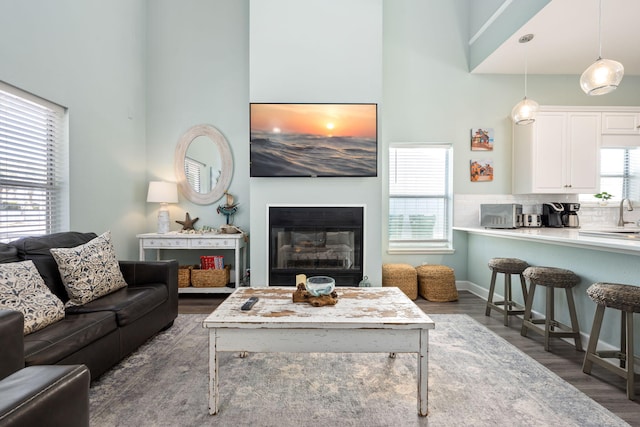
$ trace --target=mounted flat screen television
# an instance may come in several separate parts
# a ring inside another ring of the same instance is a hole
[[[250,103],[250,177],[377,177],[377,104],[360,104]]]

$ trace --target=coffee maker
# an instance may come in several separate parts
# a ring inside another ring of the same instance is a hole
[[[562,203],[563,207],[562,219],[562,223],[564,227],[579,228],[579,220],[577,212],[580,208],[580,203]]]
[[[547,203],[543,203],[542,218],[542,222],[543,226],[548,227],[552,227],[559,228],[564,226],[562,220],[562,215],[564,211],[564,207],[562,203],[554,202],[549,202]]]

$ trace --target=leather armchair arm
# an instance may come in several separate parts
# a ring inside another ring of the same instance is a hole
[[[24,367],[24,319],[21,312],[10,310],[0,309],[0,380]]]

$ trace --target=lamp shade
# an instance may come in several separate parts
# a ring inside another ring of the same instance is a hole
[[[178,203],[177,183],[172,183],[160,181],[150,181],[149,184],[147,199],[147,202],[164,203]]]
[[[624,68],[622,64],[614,60],[598,58],[595,62],[584,71],[580,79],[580,86],[585,93],[593,96],[606,94],[616,89],[622,80],[624,73]]]
[[[529,99],[525,97],[525,98],[516,105],[513,109],[511,115],[512,119],[516,125],[527,125],[532,123],[535,121],[535,117],[539,109],[539,105],[536,101]]]

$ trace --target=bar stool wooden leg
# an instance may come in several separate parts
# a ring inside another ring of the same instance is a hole
[[[531,283],[529,291],[527,297],[525,305],[525,311],[523,317],[523,321],[521,331],[521,336],[526,336],[528,329],[528,322],[531,322],[531,314],[536,285],[535,283]]]
[[[634,355],[633,312],[622,312],[623,318],[626,318],[626,349],[625,353],[627,376],[627,398],[631,400],[635,400],[635,364]]]
[[[583,364],[583,372],[590,375],[593,364],[591,356],[595,355],[600,333],[604,315],[605,307],[602,305],[598,305],[595,312],[592,329],[590,335],[587,349],[585,357]]]
[[[546,286],[546,309],[545,320],[544,343],[544,347],[545,351],[549,351],[550,333],[554,327],[554,306],[555,308],[554,299],[554,294],[555,296],[554,288],[550,286]]]
[[[503,322],[504,326],[508,326],[509,320],[509,311],[511,308],[512,295],[511,288],[511,274],[505,272],[504,277],[504,294],[505,296],[504,305]]]
[[[485,316],[490,316],[491,306],[493,302],[493,298],[495,289],[495,285],[496,281],[497,273],[496,271],[492,271],[492,275],[491,279],[489,292],[486,309],[485,312]]]
[[[574,334],[575,347],[576,351],[583,351],[581,340],[580,332],[578,322],[573,294],[572,289],[568,288],[565,288],[568,305],[569,309],[571,324],[572,331],[575,335]]]
[[[526,302],[528,294],[526,286],[526,281],[523,275],[521,274],[519,274],[522,291],[524,301]]]

